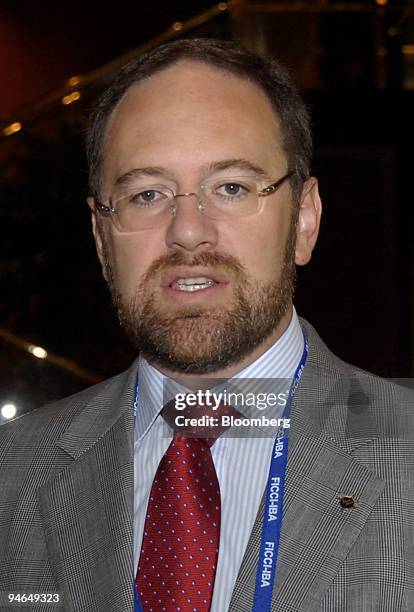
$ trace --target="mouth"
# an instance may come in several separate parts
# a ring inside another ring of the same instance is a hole
[[[198,294],[215,294],[217,290],[222,289],[229,284],[228,278],[214,270],[209,269],[181,268],[177,268],[166,273],[162,281],[162,286],[170,294],[186,296]]]
[[[193,292],[203,290],[217,284],[213,279],[206,277],[195,277],[191,278],[180,278],[175,281],[171,283],[170,287],[175,290],[189,292]]]

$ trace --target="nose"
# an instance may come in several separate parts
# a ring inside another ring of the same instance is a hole
[[[195,193],[178,194],[175,198],[172,210],[173,215],[167,229],[166,236],[166,242],[168,247],[175,250],[180,250],[193,252],[205,251],[215,247],[218,239],[218,232],[216,224],[204,214],[204,207],[203,203]]]

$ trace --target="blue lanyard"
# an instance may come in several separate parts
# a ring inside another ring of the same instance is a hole
[[[252,612],[266,612],[271,610],[273,588],[275,580],[283,513],[283,503],[284,487],[288,453],[288,429],[279,428],[273,447],[266,490],[265,505],[261,541]],[[304,341],[304,350],[291,385],[283,417],[289,418],[292,400],[302,374],[308,354],[308,340],[305,332],[303,329]]]
[[[143,609],[139,600],[136,581],[134,577],[134,612],[143,612]],[[137,414],[138,406],[138,375],[135,382],[134,399],[133,409],[134,419],[134,429],[135,427],[135,423]]]
[[[260,550],[252,612],[266,612],[271,610],[272,593],[275,580],[279,545],[282,523],[284,484],[286,471],[288,451],[288,430],[280,427],[273,447],[266,492],[265,507]],[[303,329],[304,343],[304,350],[292,381],[283,417],[289,418],[292,400],[300,380],[308,356],[308,338]],[[139,600],[135,580],[134,581],[134,612],[144,612]],[[135,422],[138,406],[138,376],[135,383],[134,418]]]

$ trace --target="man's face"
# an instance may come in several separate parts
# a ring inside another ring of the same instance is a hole
[[[289,183],[285,182],[278,192],[266,198],[260,211],[252,216],[212,220],[197,209],[195,197],[178,198],[176,215],[154,228],[128,233],[120,232],[107,217],[97,223],[94,214],[94,229],[98,252],[122,323],[143,352],[153,362],[171,370],[199,374],[218,371],[238,362],[262,346],[266,347],[277,337],[278,329],[290,313],[296,244],[296,262],[305,263],[309,258],[297,240],[296,224],[292,223],[293,205]],[[107,125],[102,172],[102,201],[107,200],[113,192],[116,181],[136,169],[148,169],[148,184],[154,184],[153,169],[157,169],[156,184],[162,183],[177,193],[198,192],[205,179],[257,174],[253,167],[260,168],[265,177],[264,186],[278,179],[288,171],[277,119],[264,93],[250,82],[198,62],[182,61],[133,87],[114,112]],[[217,170],[217,164],[231,161],[230,168]]]

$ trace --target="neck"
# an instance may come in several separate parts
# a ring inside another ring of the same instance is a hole
[[[153,363],[149,359],[149,363],[167,377],[171,378],[183,385],[192,390],[202,387],[202,380],[208,381],[213,378],[226,379],[230,378],[255,361],[269,349],[283,334],[286,330],[292,318],[293,308],[292,304],[290,304],[285,314],[278,325],[272,333],[246,357],[226,367],[207,374],[202,374],[198,375],[182,373],[175,370],[171,370],[165,367],[161,367]]]

